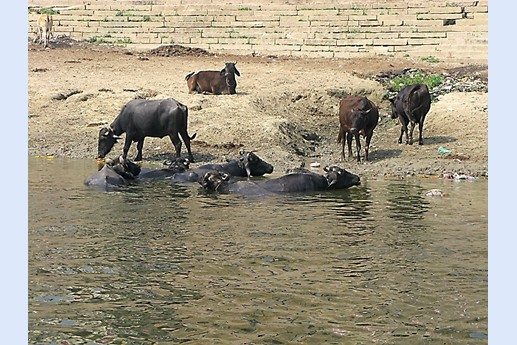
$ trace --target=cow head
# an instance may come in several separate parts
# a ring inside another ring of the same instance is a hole
[[[226,173],[219,171],[215,170],[211,170],[207,172],[197,181],[199,182],[204,189],[209,189],[207,190],[215,191],[225,182],[229,181],[230,176]]]
[[[132,179],[140,174],[141,170],[140,166],[138,164],[134,163],[128,159],[124,159],[120,156],[113,160],[106,160],[105,164],[116,172],[123,177],[127,179]]]
[[[328,189],[345,189],[351,187],[355,185],[360,185],[360,177],[341,168],[336,166],[331,166],[329,167],[325,167],[324,170],[326,173],[325,177],[326,177],[328,184]]]
[[[393,119],[399,118],[398,117],[398,113],[396,107],[396,97],[393,97],[389,99],[391,107],[392,112],[391,117]]]
[[[240,151],[240,156],[239,160],[244,166],[246,170],[248,177],[253,176],[261,176],[265,174],[269,174],[273,172],[273,166],[270,164],[264,161],[255,154],[251,152]]]
[[[363,107],[356,109],[352,109],[350,110],[352,114],[351,119],[351,126],[350,130],[353,134],[357,133],[359,129],[365,128],[368,120],[368,113],[373,109],[370,107]]]
[[[100,129],[99,133],[98,144],[98,154],[97,158],[104,158],[111,150],[118,139],[121,139],[121,137],[115,135],[112,129],[104,127]]]
[[[240,73],[235,66],[237,62],[225,62],[225,66],[221,71],[221,75],[223,75],[230,94],[235,94],[236,92],[236,87],[237,83],[236,82],[235,75],[240,76]]]

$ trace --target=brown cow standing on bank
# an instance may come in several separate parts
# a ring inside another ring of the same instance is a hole
[[[418,141],[419,145],[423,145],[423,126],[425,118],[431,106],[431,99],[427,84],[415,84],[406,86],[399,91],[398,95],[394,98],[390,99],[392,109],[392,113],[391,117],[394,119],[398,117],[401,125],[401,130],[398,143],[402,143],[402,137],[405,133],[406,140],[406,144],[413,145],[413,131],[417,122],[419,126],[419,137]],[[408,124],[412,125],[411,126],[408,137]]]
[[[339,108],[340,131],[337,139],[338,143],[342,142],[342,158],[345,159],[345,140],[348,145],[348,149],[349,159],[353,157],[351,145],[352,141],[352,137],[355,137],[357,152],[357,160],[359,163],[361,149],[360,134],[366,138],[365,153],[365,160],[368,161],[369,148],[374,129],[377,125],[379,117],[379,112],[377,106],[364,96],[348,96],[340,101]]]

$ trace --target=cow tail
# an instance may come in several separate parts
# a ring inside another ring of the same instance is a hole
[[[337,143],[341,143],[341,142],[343,139],[343,133],[341,129],[340,128],[337,140]]]
[[[183,107],[184,112],[185,110],[185,118],[187,124],[188,122],[188,107],[184,105],[182,105]],[[197,133],[195,133],[191,136],[188,135],[188,131],[186,131],[186,134],[189,138],[191,140],[195,139]]]
[[[194,72],[192,72],[190,73],[185,76],[185,80],[189,81],[188,80],[196,73]]]

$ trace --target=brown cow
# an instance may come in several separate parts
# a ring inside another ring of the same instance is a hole
[[[339,106],[339,111],[340,129],[337,141],[342,143],[342,158],[345,159],[345,140],[348,145],[348,149],[349,159],[353,157],[351,147],[352,137],[355,137],[357,150],[357,161],[360,162],[360,153],[361,149],[360,134],[366,137],[365,154],[365,160],[368,161],[369,148],[374,129],[377,125],[379,117],[379,112],[377,106],[364,96],[348,96],[341,100]]]
[[[37,20],[36,24],[37,26],[37,35],[33,42],[37,42],[39,40],[39,44],[43,43],[45,48],[46,46],[47,48],[51,35],[52,37],[53,24],[53,20],[51,15],[49,14],[42,14]]]
[[[225,67],[220,71],[206,71],[192,72],[186,75],[185,79],[187,82],[189,93],[199,93],[219,95],[220,94],[235,94],[237,83],[234,75],[240,76],[240,73],[235,66],[236,62],[226,62]]]

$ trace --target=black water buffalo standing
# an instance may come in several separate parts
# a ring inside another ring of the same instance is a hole
[[[398,117],[401,125],[401,130],[398,143],[402,143],[402,137],[405,133],[406,140],[406,144],[413,144],[413,132],[416,125],[418,122],[419,130],[419,137],[418,141],[419,145],[423,145],[423,126],[425,118],[431,106],[431,97],[428,88],[426,84],[411,84],[401,89],[395,98],[390,99],[392,111],[391,117],[394,119]],[[412,125],[411,126],[408,137],[408,124]]]
[[[140,166],[120,156],[114,160],[106,160],[104,164],[100,170],[86,177],[84,183],[86,186],[97,189],[108,190],[114,187],[127,185],[129,180],[135,179],[139,174],[141,170]]]
[[[217,95],[222,94],[235,94],[237,84],[235,75],[240,76],[240,73],[235,66],[237,62],[225,62],[225,67],[220,71],[206,71],[192,72],[185,76],[185,80],[187,81],[187,86],[190,93],[198,92],[199,93],[209,93]]]
[[[360,135],[365,136],[365,160],[368,161],[369,148],[374,129],[377,125],[379,117],[379,112],[377,106],[364,96],[348,96],[340,101],[339,106],[339,114],[340,128],[338,138],[338,143],[342,142],[342,158],[345,159],[345,140],[348,146],[349,159],[352,158],[352,150],[351,146],[352,140],[355,136],[357,152],[357,161],[360,162],[360,152],[361,150]]]
[[[162,138],[168,135],[176,151],[176,157],[180,157],[182,144],[179,137],[180,134],[187,148],[189,160],[193,162],[193,157],[191,152],[190,141],[194,139],[196,134],[190,137],[187,131],[188,108],[176,100],[169,98],[170,99],[156,100],[136,99],[130,101],[124,106],[119,114],[112,123],[109,128],[101,128],[99,132],[98,149],[98,157],[102,158],[109,153],[121,134],[126,133],[124,148],[122,157],[125,159],[132,142],[137,142],[137,155],[134,160],[139,162],[142,158],[142,151],[145,137],[153,137]]]

